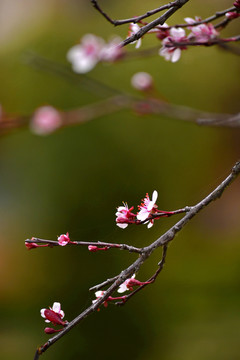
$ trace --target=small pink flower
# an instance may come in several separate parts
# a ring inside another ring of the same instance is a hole
[[[69,50],[67,54],[67,58],[72,64],[73,70],[77,73],[86,73],[92,70],[96,65],[99,61],[101,57],[100,55],[105,43],[103,39],[92,34],[85,34],[82,38],[80,44],[74,46]]]
[[[34,249],[38,247],[39,247],[39,245],[35,243],[30,243],[25,241],[25,246],[26,246],[28,250]]]
[[[156,32],[155,30],[157,38],[160,40],[162,40],[167,37],[171,35],[170,34],[169,29],[165,29],[165,28],[169,28],[168,27],[167,23],[165,23],[159,27],[158,26]]]
[[[123,47],[119,46],[119,45],[122,40],[120,37],[113,37],[108,43],[104,45],[100,52],[100,57],[101,61],[112,62],[113,62],[119,59],[123,56],[124,52],[124,51]]]
[[[135,279],[135,273],[131,278],[127,279],[123,284],[121,284],[118,290],[119,293],[122,293],[129,290],[133,291],[133,286],[140,286],[145,285],[151,283],[150,281],[144,282],[138,281],[140,280]]]
[[[177,62],[180,58],[181,54],[181,50],[185,49],[185,47],[181,47],[167,46],[165,45],[171,45],[172,42],[180,42],[187,41],[187,38],[186,38],[184,29],[180,28],[174,28],[174,27],[170,29],[170,36],[166,37],[162,42],[162,47],[159,52],[159,55],[164,57],[166,61]]]
[[[59,111],[54,108],[55,107],[49,106],[45,106],[38,108],[35,112],[30,123],[30,128],[32,132],[38,135],[47,135],[53,132],[59,128],[62,124],[62,117]]]
[[[123,203],[124,206],[120,206],[117,208],[116,217],[117,215],[116,222],[117,223],[116,225],[121,228],[124,229],[128,226],[128,224],[136,222],[135,221],[135,220],[136,215],[135,214],[130,211],[132,211],[134,207],[132,207],[129,209],[127,204]]]
[[[191,30],[191,32],[188,37],[189,39],[194,38],[195,38],[196,41],[203,42],[207,42],[212,39],[216,38],[219,34],[212,24],[210,23],[205,23],[194,26],[194,23],[198,21],[201,21],[201,18],[197,17],[196,16],[195,20],[189,17],[188,17],[184,19],[190,26],[187,28]]]
[[[58,244],[61,246],[65,246],[72,241],[70,240],[69,236],[69,233],[68,232],[65,234],[63,234],[58,237]]]
[[[134,74],[131,79],[131,83],[134,88],[140,91],[145,91],[150,90],[153,86],[153,80],[152,76],[148,73],[144,72],[139,72],[135,74]]]
[[[137,33],[140,29],[139,25],[135,23],[130,23],[129,27],[128,36],[129,37]],[[132,43],[132,44],[136,43],[136,44],[135,48],[139,48],[141,46],[142,42],[141,38],[139,38],[139,39],[133,42]]]
[[[133,276],[122,283],[119,287],[118,292],[121,293],[122,293],[129,290],[130,289],[129,284],[130,284],[131,280],[135,279],[135,276],[137,275],[133,274]]]
[[[158,195],[157,191],[155,189],[152,195],[152,199],[151,201],[148,194],[146,194],[146,196],[143,200],[143,202],[139,207],[140,210],[137,215],[137,219],[140,221],[144,221],[148,219],[149,215],[153,214],[157,212],[157,207],[156,202]],[[150,228],[153,226],[154,220],[152,219],[149,220],[151,221],[147,221],[148,225],[147,227]]]
[[[61,304],[58,302],[54,302],[53,307],[49,307],[49,309],[41,309],[40,312],[42,317],[45,318],[45,322],[50,323],[48,322],[52,322],[55,325],[65,325],[66,323],[66,321],[62,321],[62,320],[65,315],[63,311],[61,309]]]

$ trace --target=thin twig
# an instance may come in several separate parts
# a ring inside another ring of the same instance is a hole
[[[101,246],[106,247],[110,249],[116,248],[120,250],[126,250],[130,252],[133,252],[141,254],[142,250],[139,248],[125,244],[118,244],[103,242],[99,241],[95,242],[73,241],[71,241],[64,246],[68,246],[74,245],[83,246]],[[27,239],[26,238],[25,243],[32,244],[34,243],[39,244],[48,244],[51,246],[49,247],[56,246],[61,246],[58,242],[58,241],[42,239],[34,237],[31,239]]]
[[[108,21],[115,26],[122,25],[128,23],[132,23],[130,22],[136,23],[143,19],[153,15],[159,12],[172,7],[176,4],[177,1],[171,2],[165,5],[159,7],[155,9],[147,11],[145,14],[138,16],[126,19],[118,20],[114,20],[109,17],[100,7],[97,1],[95,0],[91,0],[92,3],[95,9],[100,12],[101,15]]]

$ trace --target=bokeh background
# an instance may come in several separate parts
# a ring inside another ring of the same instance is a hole
[[[225,177],[239,156],[239,129],[201,127],[161,116],[139,116],[129,111],[122,111],[79,126],[63,129],[49,136],[41,137],[33,134],[25,128],[0,137],[0,258],[0,316],[1,320],[0,355],[2,360],[32,359],[36,348],[48,339],[43,331],[45,324],[39,313],[41,308],[51,306],[54,301],[60,301],[69,321],[91,303],[94,296],[88,292],[88,288],[116,274],[135,259],[135,255],[115,251],[91,253],[85,248],[71,247],[26,251],[24,240],[33,236],[50,239],[68,231],[72,240],[123,242],[138,246],[148,245],[167,229],[177,218],[159,221],[150,231],[143,227],[130,227],[123,231],[115,226],[115,208],[125,201],[136,206],[146,193],[158,189],[160,209],[170,210],[194,204],[201,199]],[[166,267],[156,283],[142,292],[122,308],[111,306],[92,315],[47,351],[43,358],[54,360],[99,359],[117,359],[206,360],[239,359],[240,299],[240,249],[239,204],[240,184],[238,179],[218,201],[207,208],[180,233],[170,246]],[[66,53],[85,33],[94,33],[107,39],[113,34],[126,36],[127,26],[115,29],[99,15],[87,0],[0,0],[0,102],[7,112],[30,115],[38,106],[49,104],[65,111],[99,100],[101,95],[79,86],[41,70],[37,71],[25,63],[26,51],[32,51],[56,62],[67,64]],[[129,60],[111,65],[99,64],[88,76],[123,91],[137,94],[130,86],[130,78],[136,71],[148,71],[154,78],[158,90],[172,102],[208,111],[233,113],[239,111],[239,57],[217,48],[193,48],[183,53],[180,61],[174,65],[157,56]],[[184,17],[200,15],[204,18],[219,10],[232,6],[232,1],[214,0],[210,1],[191,1],[167,23],[182,22]],[[148,9],[156,7],[156,1],[150,0],[146,3],[134,0],[111,1],[105,0],[100,2],[113,18],[122,18],[143,13]],[[155,270],[161,255],[159,250],[137,275],[140,280],[148,278]],[[235,20],[223,34],[228,36],[237,32],[239,25]],[[156,45],[154,37],[145,37],[144,48]]]

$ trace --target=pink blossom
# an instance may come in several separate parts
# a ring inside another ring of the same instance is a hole
[[[118,290],[119,293],[122,293],[129,290],[133,291],[133,286],[140,286],[145,285],[151,283],[151,281],[144,282],[138,281],[140,280],[135,279],[135,274],[133,274],[133,276],[125,281],[123,284],[121,284]]]
[[[135,23],[130,23],[129,27],[128,36],[129,37],[130,37],[138,32],[140,29],[139,25]],[[132,44],[136,43],[136,44],[135,48],[139,48],[141,46],[142,42],[141,38],[140,38],[137,40],[132,42]]]
[[[167,37],[171,35],[170,34],[169,29],[164,29],[169,27],[167,23],[165,23],[162,25],[157,27],[157,29],[155,30],[157,38],[160,40],[162,40]]]
[[[240,0],[236,0],[233,4],[236,8],[240,8]]]
[[[62,320],[65,315],[63,311],[61,309],[61,304],[58,302],[54,302],[53,307],[49,307],[49,309],[41,309],[40,312],[42,317],[45,318],[45,322],[50,323],[48,322],[52,322],[55,326],[56,324],[61,325],[65,325],[66,323],[66,321],[62,321]]]
[[[80,44],[74,46],[69,50],[67,54],[67,58],[72,64],[73,70],[77,73],[86,73],[93,69],[99,61],[101,52],[105,43],[103,39],[92,34],[87,34],[82,37]]]
[[[133,274],[134,275],[130,278],[124,281],[119,287],[118,292],[121,293],[122,293],[129,290],[130,289],[129,285],[132,279],[135,279],[135,276],[137,275]]]
[[[60,112],[53,107],[51,106],[45,106],[38,108],[35,112],[30,123],[30,128],[32,132],[38,135],[47,135],[53,132],[59,128],[62,124],[62,117]]]
[[[146,91],[152,88],[153,86],[153,80],[152,76],[148,73],[144,72],[137,72],[139,73],[134,74],[131,79],[131,83],[134,88],[140,91]]]
[[[99,55],[101,60],[104,61],[109,62],[113,62],[119,59],[123,56],[124,51],[122,47],[119,45],[122,40],[120,37],[114,37],[107,43],[103,46],[101,50]]]
[[[136,215],[131,212],[132,211],[134,207],[132,207],[129,209],[127,204],[123,203],[125,205],[123,206],[119,206],[117,209],[116,216],[117,216],[116,220],[117,226],[123,229],[125,229],[128,225],[129,224],[134,222]]]
[[[190,26],[189,27],[188,27],[191,31],[191,32],[188,37],[190,39],[194,37],[197,40],[195,41],[203,42],[207,42],[212,39],[216,38],[219,34],[211,23],[205,23],[194,26],[191,26],[197,21],[199,21],[199,18],[193,19],[188,17],[184,19]]]
[[[165,45],[171,45],[172,42],[180,42],[185,41],[187,40],[184,29],[180,28],[174,28],[174,27],[170,29],[170,36],[166,37],[162,42],[162,47],[159,52],[159,55],[164,57],[166,61],[177,62],[180,58],[182,49],[185,49],[185,47],[177,47],[171,46],[169,47]]]
[[[146,196],[143,200],[143,202],[139,207],[140,210],[137,215],[137,219],[140,221],[146,221],[149,216],[149,215],[153,214],[157,212],[157,207],[156,202],[158,195],[157,191],[155,189],[152,195],[152,199],[151,201],[148,194],[146,194]],[[147,221],[148,225],[147,227],[150,228],[153,226],[154,220],[152,219],[149,220],[151,221]]]
[[[61,246],[65,246],[72,241],[70,240],[69,236],[69,233],[68,232],[65,234],[63,234],[58,237],[58,244]]]

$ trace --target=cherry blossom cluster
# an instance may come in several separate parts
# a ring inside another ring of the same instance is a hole
[[[61,311],[61,304],[58,302],[54,302],[53,306],[48,309],[44,308],[40,310],[40,313],[43,318],[44,318],[46,323],[52,323],[53,326],[60,325],[64,327],[68,324],[68,321],[64,321],[61,319],[63,319],[65,315],[63,311],[62,309]],[[51,327],[46,327],[44,330],[46,334],[51,334],[62,331],[63,329],[64,328],[59,329],[49,328]]]
[[[147,224],[147,227],[150,228],[154,225],[154,220],[164,216],[169,216],[174,214],[174,212],[170,212],[159,210],[156,204],[158,194],[155,189],[152,195],[152,199],[150,199],[148,193],[147,193],[145,197],[142,201],[141,205],[138,205],[139,210],[136,215],[132,212],[134,208],[133,206],[129,208],[126,202],[121,206],[117,207],[116,218],[116,225],[124,230],[129,224],[143,224],[143,223]]]
[[[113,37],[107,44],[102,38],[97,36],[93,34],[85,34],[82,38],[80,43],[74,46],[69,50],[67,54],[67,58],[72,64],[73,70],[77,73],[86,73],[93,69],[99,62],[113,62],[117,60],[122,57],[124,50],[118,45],[122,40],[118,37]]]

